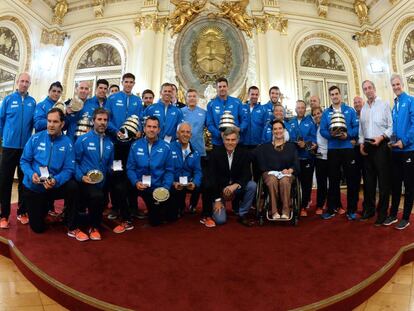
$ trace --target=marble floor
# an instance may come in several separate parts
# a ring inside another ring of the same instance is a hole
[[[10,259],[0,256],[0,311],[15,311],[19,310],[26,311],[50,311],[67,310],[40,291],[29,281],[25,278],[15,265]],[[414,281],[413,283],[414,274],[413,263],[409,263],[399,269],[390,281],[386,284],[375,294],[361,305],[354,309],[354,311],[414,311]],[[14,187],[12,201],[17,201],[16,192]]]

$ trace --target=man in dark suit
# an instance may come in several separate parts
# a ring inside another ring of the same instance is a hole
[[[253,225],[247,218],[247,214],[252,204],[256,191],[256,183],[252,179],[250,168],[250,157],[248,151],[238,146],[239,138],[239,129],[236,127],[231,127],[224,130],[222,136],[224,145],[215,147],[210,156],[209,171],[208,188],[207,192],[209,196],[209,201],[213,203],[204,208],[211,209],[211,205],[216,209],[222,208],[224,200],[233,200],[240,201],[239,210],[239,221],[242,225],[249,226]],[[210,209],[209,213],[211,215],[212,211]],[[205,215],[208,213],[202,213]]]

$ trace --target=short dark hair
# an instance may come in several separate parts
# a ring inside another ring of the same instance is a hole
[[[57,81],[55,82],[53,82],[50,86],[48,91],[50,92],[51,91],[53,87],[60,88],[62,90],[63,90],[63,86],[62,86],[61,82]]]
[[[250,86],[248,90],[248,92],[249,94],[251,90],[255,90],[259,91],[259,88],[256,86]]]
[[[305,109],[307,105],[305,101],[301,99],[300,99],[296,101],[296,105],[298,103],[302,103],[305,105]]]
[[[160,123],[159,119],[155,116],[149,116],[145,119],[144,123],[144,127],[145,127],[148,120],[150,120],[157,121],[158,125],[158,127],[160,127]]]
[[[189,88],[186,93],[186,94],[193,93],[197,93],[198,95],[198,91],[197,90],[193,88]]]
[[[269,96],[271,92],[273,90],[281,91],[279,90],[281,89],[277,86],[274,86],[270,87],[269,92]]]
[[[169,83],[170,82],[166,82],[161,85],[161,90],[162,92],[163,88],[168,87],[174,87],[173,84]]]
[[[178,91],[178,90],[177,86],[173,83],[170,83],[173,88],[177,91]]]
[[[286,128],[284,122],[281,120],[280,120],[275,119],[271,121],[272,129],[273,127],[273,125],[277,123],[280,123],[284,129]]]
[[[109,120],[109,111],[102,107],[99,107],[95,109],[93,113],[93,120],[95,120],[97,115],[102,114],[106,114]]]
[[[337,89],[340,95],[341,93],[341,92],[338,86],[334,85],[330,87],[328,91],[329,95],[331,92],[332,91],[336,89]]]
[[[216,85],[221,82],[225,82],[228,86],[228,80],[226,78],[222,77],[218,78],[216,81]]]
[[[114,87],[115,87],[119,90],[120,89],[119,85],[113,84],[108,88],[110,89]]]
[[[314,112],[318,110],[321,111],[322,114],[323,110],[319,105],[318,107],[316,107],[312,108],[311,113],[312,117],[313,116]]]
[[[96,83],[96,87],[97,87],[101,84],[103,84],[107,86],[108,88],[109,86],[109,82],[105,79],[98,79]]]
[[[122,77],[122,81],[123,81],[127,78],[132,78],[135,82],[135,75],[134,75],[131,73],[125,73]]]
[[[149,89],[147,89],[143,91],[142,96],[143,98],[145,94],[151,94],[154,98],[155,96],[155,95],[153,91]]]
[[[59,115],[60,120],[62,123],[65,119],[65,116],[63,112],[60,108],[54,107],[48,111],[47,116],[52,113],[53,113],[57,112]]]

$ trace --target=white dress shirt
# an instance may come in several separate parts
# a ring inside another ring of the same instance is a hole
[[[367,101],[363,106],[360,114],[359,125],[359,143],[363,144],[365,139],[372,139],[379,136],[383,135],[389,138],[392,134],[392,118],[390,105],[386,102],[384,102],[377,96],[374,101],[370,106]]]
[[[230,169],[231,169],[233,159],[234,151],[229,154],[228,152],[226,152],[228,157],[229,170]]]

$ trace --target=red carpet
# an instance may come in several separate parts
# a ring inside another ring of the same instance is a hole
[[[383,285],[400,265],[413,259],[414,253],[409,246],[389,267],[388,272],[380,271],[401,249],[414,241],[414,226],[401,231],[386,227],[373,227],[373,220],[366,223],[347,221],[344,216],[337,216],[329,221],[323,221],[311,212],[311,216],[300,221],[298,227],[286,226],[280,224],[249,228],[241,227],[232,216],[227,225],[209,229],[198,223],[199,215],[188,215],[176,223],[154,228],[146,226],[146,221],[137,221],[134,230],[118,235],[107,230],[103,231],[103,241],[81,243],[66,236],[63,225],[53,225],[45,234],[39,235],[32,232],[29,227],[17,224],[13,216],[10,230],[0,230],[0,236],[12,241],[17,249],[33,264],[52,278],[79,292],[111,304],[136,310],[285,310],[297,308],[323,301],[311,307],[338,310],[348,310],[365,300]],[[72,309],[88,309],[88,305],[78,302],[88,297],[72,298],[77,293],[63,293],[41,280],[29,270],[11,246],[10,250],[11,256],[27,277],[54,299]],[[378,279],[367,287],[355,288],[349,292],[343,293],[379,271]],[[0,253],[7,256],[10,249],[0,242]]]

